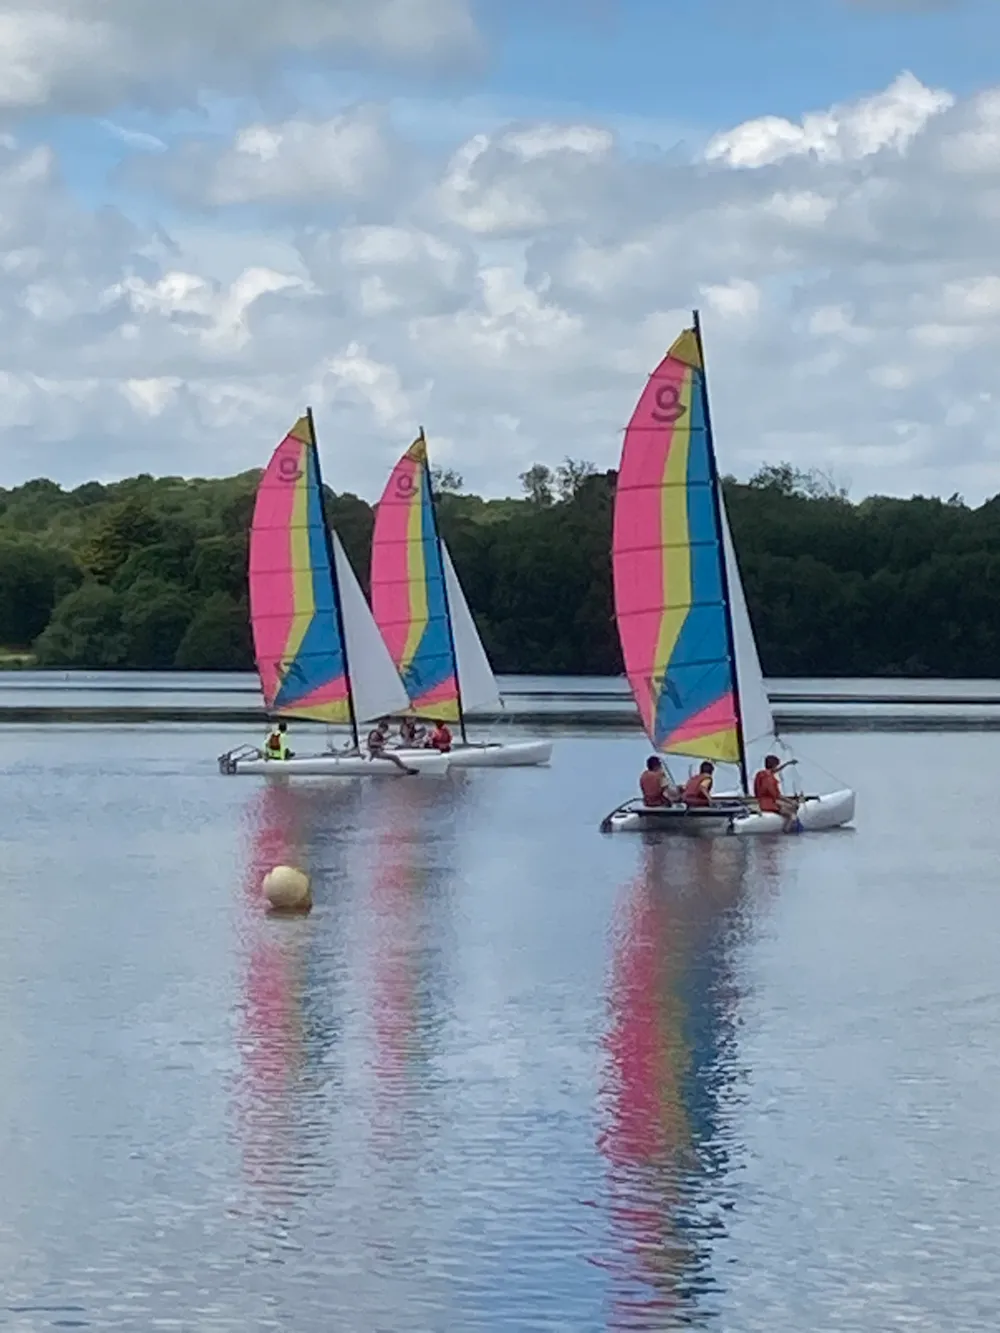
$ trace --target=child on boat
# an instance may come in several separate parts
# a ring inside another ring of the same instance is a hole
[[[410,775],[418,774],[419,770],[408,766],[388,748],[388,740],[390,729],[389,718],[382,718],[370,732],[367,739],[367,747],[370,758],[374,760],[386,760]]]
[[[422,728],[418,727],[413,717],[403,717],[400,722],[399,731],[399,738],[402,748],[417,748],[422,744],[424,732]]]
[[[770,754],[764,758],[764,768],[756,773],[754,780],[754,795],[761,813],[777,813],[783,817],[785,833],[792,832],[796,821],[799,804],[797,798],[784,796],[781,791],[778,775],[784,767],[797,764],[794,758],[782,763],[776,755]]]
[[[435,723],[435,727],[426,743],[426,747],[434,749],[441,753],[449,753],[452,746],[452,734],[444,721],[440,720]]]
[[[670,806],[679,796],[679,790],[670,782],[660,758],[654,755],[647,758],[645,770],[640,775],[639,784],[644,806],[649,807],[659,807]]]
[[[713,783],[714,765],[708,760],[701,762],[698,773],[688,779],[681,793],[681,799],[685,805],[691,806],[705,807],[711,805],[711,794]]]
[[[286,760],[294,757],[294,753],[288,748],[287,735],[287,725],[284,721],[280,721],[275,729],[272,729],[266,738],[263,755],[266,760]]]

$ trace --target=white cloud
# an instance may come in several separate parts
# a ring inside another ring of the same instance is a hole
[[[191,136],[176,143],[165,153],[133,159],[125,168],[125,179],[141,187],[167,191],[181,207],[207,211],[263,205],[307,221],[321,209],[328,218],[332,207],[341,212],[395,208],[406,187],[421,188],[412,153],[398,138],[384,108],[368,104],[351,107],[325,120],[298,118],[274,123],[256,122],[239,129],[230,141],[214,136]]]
[[[444,218],[473,233],[526,235],[547,227],[585,218],[588,208],[609,185],[609,169],[614,171],[614,138],[608,131],[593,127],[543,124],[501,131],[498,135],[476,134],[451,157],[433,200]]]
[[[0,0],[0,109],[15,110],[49,108],[97,112],[130,100],[162,105],[165,96],[188,100],[201,89],[240,92],[271,77],[282,56],[306,55],[322,59],[369,59],[412,70],[468,61],[478,55],[478,37],[467,0],[281,0],[240,0],[239,5],[201,0],[21,0]]]
[[[730,128],[699,158],[633,153],[600,123],[519,120],[436,152],[405,143],[382,111],[351,107],[326,120],[254,120],[227,143],[188,145],[144,157],[147,177],[200,209],[198,228],[183,218],[167,232],[146,230],[107,210],[89,210],[67,193],[52,149],[0,143],[0,481],[47,473],[68,481],[156,470],[221,473],[258,464],[307,401],[315,407],[331,484],[376,497],[388,467],[419,423],[472,487],[503,493],[529,462],[574,454],[611,467],[642,380],[696,303],[704,309],[720,464],[745,476],[763,460],[830,467],[860,492],[961,491],[969,498],[1000,490],[1000,418],[993,388],[1000,341],[1000,279],[994,239],[1000,208],[1000,153],[992,166],[990,135],[1000,133],[1000,92],[959,102],[904,75],[883,93],[812,116],[768,139],[758,124]]]
[[[756,315],[760,309],[761,299],[760,291],[756,284],[737,278],[728,283],[711,285],[703,289],[703,294],[711,309],[723,318],[747,319]]]
[[[163,152],[168,147],[164,140],[155,135],[123,126],[108,120],[103,120],[99,122],[106,131],[129,147],[148,152]]]
[[[733,167],[761,167],[797,155],[812,154],[822,161],[860,160],[887,148],[902,151],[924,128],[929,120],[954,105],[954,98],[946,91],[927,88],[909,72],[900,75],[886,91],[851,104],[804,116],[799,124],[773,116],[759,118],[715,137],[709,143],[706,153],[708,160],[720,160]]]
[[[276,126],[252,125],[238,134],[233,145],[214,162],[205,190],[206,203],[223,206],[271,200],[289,202],[335,197],[364,198],[384,183],[394,164],[382,114],[369,107],[320,123],[296,120]]]
[[[340,291],[350,305],[364,318],[394,313],[401,316],[420,308],[425,314],[454,314],[463,309],[475,294],[477,274],[477,256],[471,247],[412,226],[392,225],[354,225],[333,233],[326,231],[306,233],[300,239],[303,257],[313,278],[320,287]]]

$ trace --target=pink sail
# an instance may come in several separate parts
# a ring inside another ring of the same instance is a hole
[[[302,417],[276,449],[259,484],[250,536],[249,578],[251,619],[256,661],[266,705],[273,713],[340,723],[350,721],[346,660],[339,619],[339,598],[324,518],[315,442],[308,417]]]
[[[422,434],[401,458],[391,474],[377,508],[372,546],[371,597],[373,614],[409,696],[414,715],[454,722],[460,719],[458,683],[450,629],[444,570],[429,477],[426,442]]]
[[[618,478],[614,513],[613,567],[616,616],[626,671],[645,729],[653,745],[660,751],[736,763],[741,755],[736,706],[735,664],[730,644],[724,587],[723,554],[711,437],[707,419],[700,342],[694,329],[683,332],[649,379],[626,430]]]

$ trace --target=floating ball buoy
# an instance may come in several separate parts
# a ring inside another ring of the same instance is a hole
[[[310,911],[312,906],[312,899],[309,877],[302,871],[293,867],[281,865],[268,872],[263,881],[263,888],[271,909],[276,912],[295,913],[304,913]]]

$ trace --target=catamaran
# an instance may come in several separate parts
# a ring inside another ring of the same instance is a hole
[[[350,727],[353,742],[345,748],[284,759],[266,759],[259,747],[244,745],[219,757],[219,770],[226,774],[313,775],[344,777],[400,777],[408,774],[443,775],[449,767],[449,756],[424,749],[394,750],[395,760],[370,756],[361,747],[357,724],[407,709],[410,701],[339,538],[325,519],[319,458],[312,413],[309,408],[275,450],[259,484],[250,534],[249,573],[250,610],[256,663],[266,707],[273,718],[297,718]]]
[[[692,328],[683,331],[648,381],[625,433],[614,506],[613,559],[615,614],[627,677],[651,746],[664,755],[716,763],[716,778],[733,772],[738,785],[730,792],[720,788],[709,807],[647,807],[639,800],[628,801],[604,819],[601,831],[667,831],[748,834],[782,832],[785,822],[778,813],[761,812],[750,795],[749,774],[778,741],[729,527],[715,457],[699,317],[695,311]],[[843,826],[854,817],[855,793],[847,789],[801,798],[797,827],[808,832]]]
[[[371,590],[373,615],[408,694],[410,716],[459,724],[461,739],[450,751],[451,767],[500,767],[541,765],[551,760],[552,742],[544,740],[473,742],[467,736],[466,713],[497,711],[503,707],[498,685],[450,556],[439,531],[425,435],[422,427],[419,436],[394,467],[377,507],[372,547]]]

